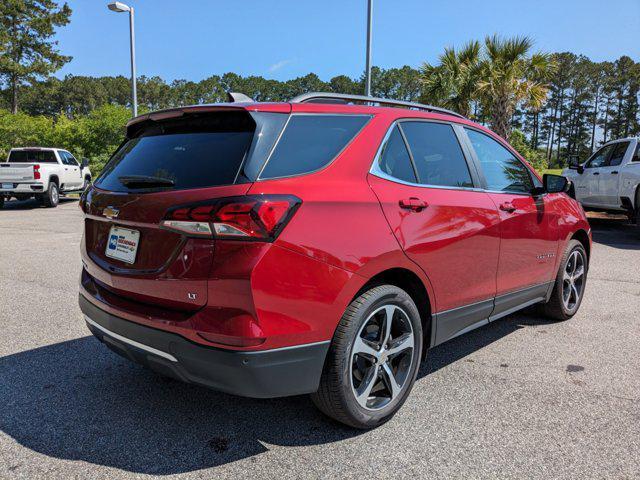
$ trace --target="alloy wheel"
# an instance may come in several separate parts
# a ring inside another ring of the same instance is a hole
[[[410,383],[409,377],[414,360],[416,345],[412,324],[406,312],[396,305],[388,304],[377,309],[369,316],[360,329],[352,346],[350,372],[352,392],[360,406],[368,410],[378,410],[383,408],[400,395],[406,385]]]
[[[563,274],[562,298],[565,308],[570,312],[576,309],[582,295],[585,283],[585,267],[586,263],[583,254],[578,250],[574,250],[570,255],[565,267]]]

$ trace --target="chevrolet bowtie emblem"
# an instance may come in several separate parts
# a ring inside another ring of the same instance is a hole
[[[119,210],[113,207],[109,206],[103,210],[103,214],[106,218],[111,219],[112,219],[116,218],[119,214]]]

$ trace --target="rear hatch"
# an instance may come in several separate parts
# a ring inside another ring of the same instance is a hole
[[[192,238],[161,228],[160,224],[169,210],[177,206],[224,197],[243,195],[248,191],[262,162],[289,115],[271,112],[267,113],[228,108],[216,111],[178,110],[150,116],[129,126],[126,140],[111,159],[84,199],[85,223],[85,268],[101,288],[126,299],[181,310],[196,310],[207,303],[207,279],[211,268],[214,250],[214,240],[209,238]]]

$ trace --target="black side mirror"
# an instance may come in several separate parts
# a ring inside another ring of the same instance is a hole
[[[565,193],[569,192],[571,184],[567,178],[559,175],[547,174],[543,174],[543,182],[544,190],[548,193]]]
[[[574,170],[575,170],[580,174],[584,173],[584,166],[580,165],[578,157],[574,157],[570,159],[568,168]]]
[[[89,160],[86,158],[82,158],[81,162],[81,166],[84,170],[84,168],[88,167],[89,163]]]

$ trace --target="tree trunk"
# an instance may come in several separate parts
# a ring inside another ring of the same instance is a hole
[[[506,140],[508,140],[510,129],[510,121],[512,114],[512,110],[510,107],[509,97],[505,95],[501,95],[496,98],[491,113],[491,127],[494,132]]]
[[[591,140],[590,150],[592,154],[594,152],[595,138],[595,133],[596,127],[599,102],[600,89],[601,88],[597,87],[594,105],[592,125]]]
[[[18,114],[18,82],[16,77],[12,76],[10,81],[11,85],[11,114]]]

